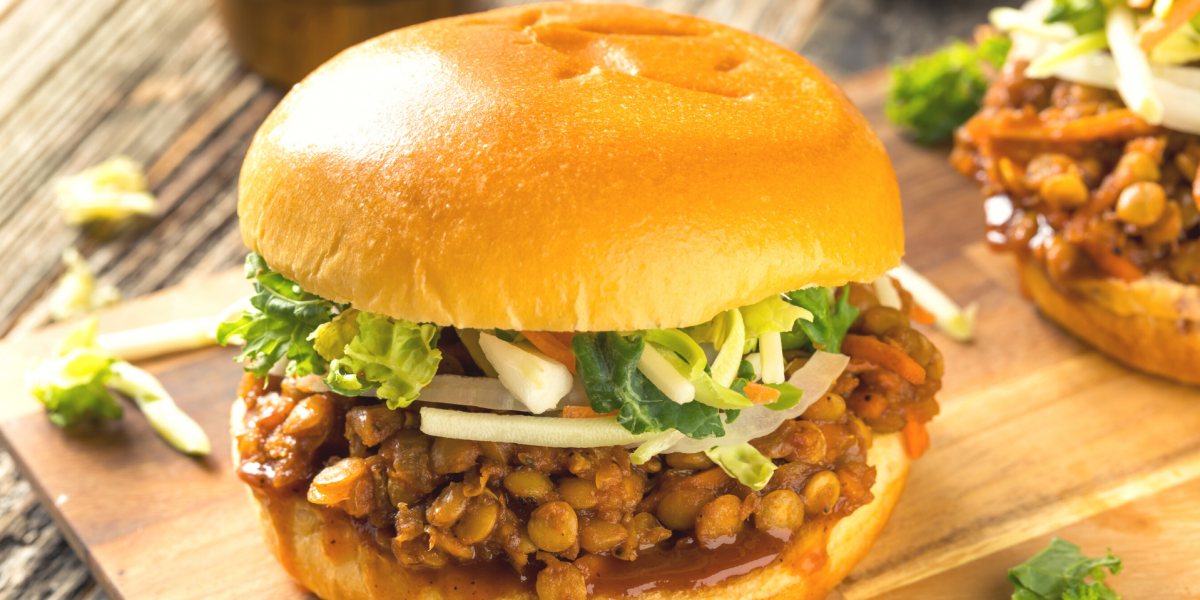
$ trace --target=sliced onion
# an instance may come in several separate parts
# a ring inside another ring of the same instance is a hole
[[[795,372],[787,382],[803,391],[798,405],[788,410],[776,412],[761,406],[756,406],[742,410],[735,422],[725,424],[726,433],[723,437],[698,440],[688,438],[683,439],[662,452],[700,452],[716,446],[730,446],[745,443],[773,432],[785,421],[797,418],[812,404],[823,396],[845,369],[850,357],[817,351],[804,367]]]
[[[1154,83],[1163,105],[1163,125],[1177,131],[1200,134],[1200,112],[1196,108],[1200,103],[1200,68],[1165,65],[1152,65],[1151,69],[1154,75]],[[1109,89],[1116,89],[1117,73],[1116,63],[1110,55],[1098,52],[1068,61],[1054,70],[1054,76],[1078,83]]]
[[[1106,18],[1105,30],[1112,53],[1117,65],[1117,74],[1116,87],[1126,105],[1149,123],[1157,125],[1163,122],[1163,104],[1156,94],[1153,76],[1146,55],[1137,43],[1136,34],[1137,25],[1135,15],[1129,8],[1118,3],[1109,8]]]
[[[1023,74],[1030,78],[1045,78],[1051,76],[1057,67],[1075,58],[1106,48],[1108,44],[1106,36],[1102,30],[1083,35],[1043,53],[1030,63]]]
[[[901,298],[890,277],[883,275],[874,281],[872,285],[874,289],[876,296],[882,306],[899,310],[902,308],[902,303]]]
[[[696,392],[694,385],[686,378],[657,351],[651,348],[646,348],[641,354],[638,364],[638,368],[645,377],[674,402],[682,405],[694,400]]]
[[[500,415],[489,413],[472,413],[428,407],[422,407],[421,412],[421,431],[427,435],[464,440],[523,444],[559,448],[625,446],[645,442],[662,434],[656,433],[634,435],[621,426],[614,417],[572,419],[518,415]]]
[[[313,374],[309,374],[304,376],[295,378],[294,385],[300,390],[307,393],[326,393],[331,391],[331,390],[320,375]]]
[[[779,384],[785,381],[785,368],[781,337],[779,332],[763,333],[759,338],[761,368],[756,370],[756,375],[760,374],[763,382],[770,384]]]
[[[639,465],[643,464],[652,457],[658,455],[684,438],[685,435],[674,429],[658,435],[654,438],[640,445],[635,452],[631,454],[630,459],[633,464]]]
[[[268,372],[268,375],[276,377],[282,377],[286,375],[289,362],[289,360],[285,357],[277,361]]]
[[[530,409],[512,395],[499,379],[484,377],[469,377],[454,375],[436,375],[431,382],[420,391],[418,401],[422,402],[468,406],[498,411],[507,411],[530,412]],[[573,387],[557,405],[558,409],[568,406],[591,406],[579,378],[574,378]]]
[[[519,400],[526,405],[529,411],[539,414],[555,407],[571,389],[573,378],[570,372],[565,366],[533,348],[521,346],[504,341],[488,333],[481,333],[479,340],[482,349],[488,360],[498,373],[500,382]]]
[[[472,413],[428,407],[421,408],[421,431],[428,435],[466,440],[512,443],[562,448],[614,446],[630,446],[658,439],[656,446],[649,448],[657,453],[676,452],[698,452],[718,446],[738,445],[771,433],[785,421],[797,418],[813,403],[824,395],[849,363],[849,356],[818,352],[787,381],[802,391],[802,399],[794,408],[777,412],[758,406],[743,410],[738,419],[725,425],[726,436],[696,440],[667,432],[634,435],[626,430],[612,417],[581,419],[483,413]],[[673,445],[657,450],[658,446],[672,439],[678,439]],[[427,387],[422,393],[421,400],[426,400]]]
[[[991,10],[988,15],[989,22],[998,29],[1005,32],[1020,32],[1043,40],[1065,42],[1077,36],[1073,27],[1064,23],[1045,24],[1042,17],[1032,10],[1021,10],[1005,7],[999,7]]]

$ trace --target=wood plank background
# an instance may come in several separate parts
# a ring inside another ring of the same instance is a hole
[[[62,271],[57,258],[67,246],[80,249],[105,282],[117,285],[128,298],[220,271],[241,262],[243,254],[235,216],[237,173],[251,134],[283,94],[238,66],[208,0],[0,0],[0,147],[0,301],[0,335],[21,336],[47,322],[47,294]],[[637,2],[662,9],[697,14],[764,35],[806,55],[834,77],[841,78],[938,45],[950,36],[967,36],[995,1],[847,0],[658,0]],[[103,597],[5,454],[0,450],[0,598],[94,598]],[[53,205],[52,182],[116,154],[127,154],[145,163],[162,208],[154,218],[120,227],[82,230],[66,226]],[[523,2],[463,1],[463,12]]]

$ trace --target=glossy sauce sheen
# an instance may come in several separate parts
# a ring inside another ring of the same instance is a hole
[[[739,534],[736,540],[713,549],[706,549],[691,537],[682,538],[669,550],[656,549],[641,552],[635,561],[623,561],[610,556],[585,556],[575,562],[585,574],[590,594],[634,597],[651,590],[693,590],[721,583],[731,577],[744,574],[778,560],[788,541],[749,528]]]
[[[745,529],[729,542],[715,548],[705,548],[689,536],[639,553],[636,561],[626,561],[610,556],[588,555],[575,562],[585,574],[589,596],[635,598],[651,590],[671,591],[694,590],[716,585],[784,559],[785,553],[800,557],[793,568],[804,573],[817,571],[826,564],[828,533],[836,522],[833,517],[805,523],[798,536],[777,536],[751,528]],[[497,598],[522,593],[535,594],[533,578],[521,575],[504,560],[479,561],[466,565],[451,563],[439,569],[403,567],[396,563],[390,550],[379,546],[370,526],[339,511],[322,509],[322,549],[325,557],[336,564],[355,559],[354,544],[372,558],[362,561],[367,586],[371,589],[387,589],[391,599],[400,590],[432,587],[448,598]],[[289,542],[295,539],[291,512],[285,494],[271,494],[266,503],[279,540],[286,542],[279,550],[279,560],[290,574],[298,570],[294,549]]]

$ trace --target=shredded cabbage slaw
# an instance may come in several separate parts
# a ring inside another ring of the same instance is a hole
[[[1034,78],[1058,77],[1065,80],[1116,90],[1129,108],[1149,123],[1160,124],[1178,131],[1200,134],[1200,68],[1180,66],[1200,59],[1200,14],[1183,15],[1184,19],[1163,19],[1170,10],[1195,10],[1196,2],[1182,8],[1170,0],[1155,1],[1152,14],[1135,13],[1123,2],[1103,3],[1104,17],[1103,29],[1077,33],[1068,23],[1045,23],[1051,2],[1037,0],[1026,4],[1022,9],[996,8],[989,15],[990,23],[1012,36],[1015,45],[1009,59],[1031,59],[1025,75]]]

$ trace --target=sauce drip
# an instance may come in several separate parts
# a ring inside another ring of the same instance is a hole
[[[731,542],[715,548],[705,548],[691,536],[681,538],[671,546],[667,544],[641,551],[635,561],[625,561],[606,555],[583,555],[575,563],[586,576],[589,595],[635,598],[651,590],[673,591],[696,590],[725,583],[730,579],[783,560],[785,549],[791,560],[800,557],[793,568],[805,572],[813,572],[823,567],[827,559],[825,549],[828,533],[837,518],[830,518],[806,523],[797,535],[778,536],[751,528],[744,529]],[[352,544],[366,553],[360,559],[368,588],[387,590],[386,598],[409,598],[402,590],[438,589],[442,597],[451,599],[494,598],[522,592],[534,594],[534,579],[518,572],[503,559],[477,561],[466,565],[450,564],[437,569],[400,566],[387,548],[381,548],[370,532],[342,513],[322,510],[324,555],[335,564],[353,558]],[[279,558],[285,569],[294,574],[296,570],[292,516],[284,494],[263,494],[280,541]]]
[[[590,594],[619,597],[634,597],[651,590],[694,590],[719,584],[732,577],[744,574],[777,561],[786,547],[788,541],[754,529],[746,529],[732,542],[713,549],[706,549],[691,536],[680,539],[673,548],[656,548],[640,552],[635,561],[623,561],[610,556],[589,555],[581,557],[575,564],[584,572]]]

